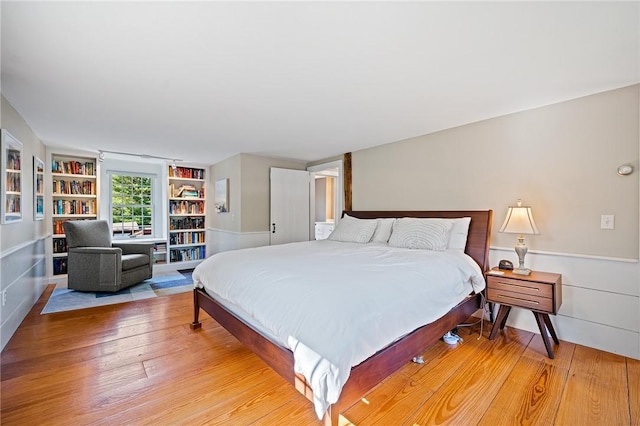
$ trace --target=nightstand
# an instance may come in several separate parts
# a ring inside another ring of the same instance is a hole
[[[518,307],[530,310],[533,314],[539,327],[540,333],[550,359],[555,357],[547,332],[547,328],[555,344],[560,344],[548,314],[557,314],[562,302],[561,274],[533,271],[527,276],[513,274],[509,271],[503,271],[504,275],[493,275],[489,272],[486,276],[487,280],[486,296],[488,301],[501,304],[488,340],[493,340],[499,330],[504,328],[509,314],[512,307]]]

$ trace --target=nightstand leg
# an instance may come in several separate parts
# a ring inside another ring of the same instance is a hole
[[[549,336],[548,336],[545,324],[546,321],[544,317],[546,315],[538,312],[532,312],[535,318],[539,328],[543,342],[547,351],[549,358],[553,359],[554,357],[553,349],[549,340]],[[555,334],[555,331],[552,333]]]
[[[504,306],[504,310],[505,308],[504,316],[501,321],[497,320],[497,321],[500,325],[500,326],[501,331],[506,326],[506,322],[508,318],[510,311],[512,307],[510,306],[505,305],[501,305],[500,312]]]
[[[505,305],[501,305],[499,310],[495,321],[492,328],[491,332],[489,336],[489,340],[493,340],[495,337],[499,329],[503,329],[506,323],[507,318],[512,307]]]
[[[550,318],[548,314],[543,314],[544,321],[552,337],[554,342],[559,345],[559,340],[556,334],[553,326],[550,320]]]

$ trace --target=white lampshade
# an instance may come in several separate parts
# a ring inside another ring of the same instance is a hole
[[[531,207],[521,205],[521,200],[518,200],[518,205],[509,207],[505,220],[499,232],[521,234],[540,234],[533,219]]]

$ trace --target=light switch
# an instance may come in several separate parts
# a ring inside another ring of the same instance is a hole
[[[615,215],[601,215],[601,229],[614,229],[615,223]]]

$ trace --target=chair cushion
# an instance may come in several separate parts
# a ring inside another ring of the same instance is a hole
[[[142,254],[129,254],[125,255],[122,255],[121,260],[122,258],[122,270],[125,271],[137,268],[143,266],[148,266],[150,261],[149,256]]]
[[[111,247],[111,237],[108,222],[103,220],[79,220],[75,221],[67,221],[63,223],[67,243],[69,248],[82,247]]]

